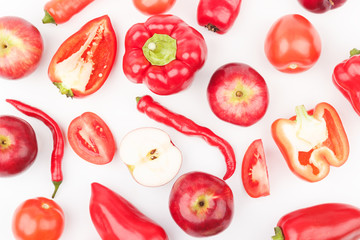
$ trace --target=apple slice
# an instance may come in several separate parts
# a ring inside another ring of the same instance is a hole
[[[180,150],[176,147],[175,147],[167,133],[159,129],[150,127],[136,129],[128,133],[121,142],[119,150],[121,159],[128,167],[134,179],[140,184],[146,186],[152,186],[152,187],[164,185],[173,179],[180,169],[182,161],[182,156]]]

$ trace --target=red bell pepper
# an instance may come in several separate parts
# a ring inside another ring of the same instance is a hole
[[[51,60],[48,70],[48,74],[52,82],[59,88],[61,93],[69,97],[82,97],[94,93],[103,85],[111,71],[115,59],[117,48],[117,43],[116,36],[108,16],[105,15],[94,19],[85,24],[82,28],[67,39],[59,48]]]
[[[360,50],[354,49],[350,51],[350,58],[345,60],[337,65],[334,69],[332,77],[333,81],[335,85],[340,91],[348,100],[352,105],[357,114],[360,115],[360,54]]]
[[[240,10],[241,0],[200,0],[197,10],[197,20],[199,25],[207,28],[211,31],[221,34],[225,33],[231,28],[235,21],[238,15]]]
[[[138,210],[132,204],[122,197],[108,188],[98,183],[92,183],[91,186],[92,191],[89,208],[92,221],[97,231],[103,240],[124,240],[128,239],[145,240],[167,240],[168,238],[166,233],[163,228],[147,217]]]
[[[95,0],[50,0],[50,1],[46,3],[44,7],[45,15],[43,19],[42,20],[43,23],[51,23],[60,24],[65,22],[69,20],[71,17],[79,12],[89,4]]]
[[[337,203],[327,203],[297,210],[284,215],[279,221],[275,230],[275,236],[272,237],[273,240],[358,240],[360,237],[360,209],[349,204]]]
[[[338,167],[345,163],[349,154],[349,144],[348,139],[340,118],[335,109],[328,103],[323,102],[315,106],[314,110],[307,112],[304,106],[300,106],[296,107],[296,118],[286,119],[278,119],[271,125],[272,135],[287,163],[292,172],[301,178],[310,182],[320,181],[328,175],[330,169],[330,165]]]
[[[207,55],[207,48],[203,36],[196,30],[177,17],[172,15],[156,15],[151,17],[144,23],[140,23],[136,24],[129,29],[125,38],[125,54],[123,58],[123,70],[128,79],[135,83],[144,83],[152,92],[162,95],[167,95],[176,93],[188,87],[192,82],[195,72],[203,66]]]

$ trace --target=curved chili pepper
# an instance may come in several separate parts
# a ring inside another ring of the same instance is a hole
[[[172,112],[165,108],[157,102],[155,102],[151,96],[145,94],[145,96],[136,98],[138,102],[137,108],[140,112],[144,113],[149,117],[168,126],[172,127],[178,131],[186,135],[193,136],[200,136],[208,143],[213,146],[218,147],[224,156],[226,162],[227,170],[223,178],[225,180],[231,177],[235,171],[236,165],[236,161],[234,151],[230,144],[227,141],[213,133],[210,129],[199,125],[194,122],[188,118],[184,116]]]
[[[64,152],[64,138],[61,130],[58,124],[49,116],[41,110],[21,102],[16,100],[10,99],[6,99],[6,102],[10,103],[17,109],[21,112],[28,116],[36,118],[40,120],[51,130],[53,138],[53,149],[51,159],[51,175],[52,181],[55,187],[55,189],[52,195],[53,199],[59,187],[62,182],[63,178],[61,167],[61,164]]]
[[[53,23],[58,24],[63,23],[67,21],[74,15],[79,12],[89,4],[95,0],[75,0],[77,1],[71,0],[52,0],[48,2],[44,5],[45,15],[41,22],[45,23]]]
[[[238,15],[240,10],[241,0],[200,0],[197,10],[197,21],[200,26],[204,26],[210,30],[217,33],[222,34],[226,33],[231,27],[234,23]]]
[[[352,105],[357,114],[360,115],[360,51],[356,49],[350,50],[350,57],[337,65],[334,69],[332,77],[333,82],[337,88],[346,98]]]
[[[327,203],[297,210],[284,215],[279,221],[275,230],[275,236],[272,237],[273,240],[333,240],[337,239],[350,240],[358,240],[360,237],[360,209],[352,205],[340,203]]]

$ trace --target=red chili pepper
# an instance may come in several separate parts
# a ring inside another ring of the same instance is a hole
[[[51,23],[60,24],[65,22],[69,20],[71,17],[79,12],[89,4],[95,0],[52,0],[48,2],[47,2],[44,7],[45,15],[43,19],[42,20],[43,23]]]
[[[125,74],[129,80],[135,83],[144,83],[152,92],[162,95],[169,95],[180,91],[186,88],[191,84],[195,72],[203,66],[207,55],[207,49],[205,41],[202,35],[196,30],[188,25],[179,18],[171,15],[156,15],[151,17],[144,23],[140,23],[136,24],[129,29],[125,38],[125,54],[123,58],[123,69]]]
[[[90,187],[92,191],[89,208],[92,221],[97,231],[103,240],[129,239],[144,240],[168,240],[167,235],[163,228],[147,217],[143,214],[134,206],[124,198],[108,188],[98,183],[93,182]]]
[[[352,105],[357,114],[360,115],[360,55],[360,51],[356,49],[350,50],[350,58],[342,62],[336,66],[333,72],[332,78],[335,85],[340,91],[348,100]]]
[[[62,182],[63,178],[61,167],[62,160],[64,151],[64,137],[60,128],[58,124],[49,116],[41,110],[26,104],[19,101],[10,99],[6,99],[7,102],[11,104],[17,109],[21,112],[28,116],[36,118],[40,120],[51,130],[53,138],[53,149],[51,159],[51,175],[52,181],[55,187],[55,189],[52,195],[53,199],[59,187]]]
[[[204,26],[210,30],[217,33],[222,34],[226,33],[231,27],[234,23],[238,15],[240,10],[241,0],[200,0],[197,10],[197,20],[199,25]]]
[[[188,118],[184,116],[172,112],[165,108],[157,102],[155,102],[151,96],[145,94],[145,96],[137,98],[138,103],[137,108],[140,112],[144,113],[149,117],[168,126],[172,127],[178,131],[186,135],[193,136],[201,136],[205,141],[211,145],[219,148],[225,158],[227,169],[225,176],[222,178],[225,180],[231,177],[235,171],[236,165],[236,161],[234,151],[230,144],[227,141],[213,133],[210,129],[199,125],[194,122]]]
[[[272,237],[273,240],[358,240],[360,237],[360,209],[351,205],[339,203],[327,203],[297,210],[284,215],[279,221],[275,230],[275,236]]]

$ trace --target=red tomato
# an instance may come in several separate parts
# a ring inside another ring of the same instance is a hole
[[[14,235],[17,240],[55,240],[59,239],[63,231],[64,227],[64,214],[62,208],[55,202],[53,200],[42,197],[37,197],[39,198],[29,199],[24,202],[16,209],[13,217],[13,221],[12,228]]]
[[[321,50],[321,43],[319,34],[310,22],[302,16],[297,14],[290,14],[282,17],[273,24],[268,33],[265,42],[265,53],[271,64],[281,72],[292,73],[302,72],[312,67],[316,63],[320,56]]]
[[[136,8],[140,11],[145,14],[152,15],[159,14],[163,13],[167,11],[174,5],[175,1],[176,0],[133,0],[133,2]]]
[[[266,196],[270,194],[268,174],[263,146],[261,139],[258,139],[251,143],[244,156],[242,164],[242,181],[245,189],[249,196],[255,198],[263,196]]]
[[[59,48],[51,60],[48,70],[48,74],[51,81],[59,88],[61,93],[69,97],[82,97],[94,93],[103,85],[111,71],[115,59],[117,48],[117,40],[109,17],[106,15],[90,21],[86,24],[77,32],[68,38]]]
[[[75,153],[85,160],[92,163],[102,165],[111,162],[113,158],[116,148],[114,139],[111,131],[105,122],[97,115],[91,112],[85,112],[80,116],[74,119],[70,124],[68,128],[68,140],[71,146]]]

